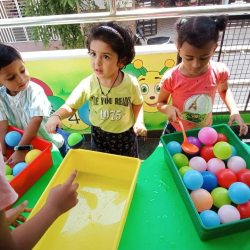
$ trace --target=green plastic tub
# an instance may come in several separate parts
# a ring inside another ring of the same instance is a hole
[[[164,157],[168,167],[169,167],[171,173],[185,204],[187,209],[196,229],[199,236],[201,240],[205,241],[211,239],[243,231],[250,229],[250,218],[242,219],[242,220],[224,224],[214,227],[208,227],[210,228],[204,226],[194,205],[189,193],[182,180],[182,178],[166,146],[168,142],[172,141],[176,141],[182,144],[183,138],[182,132],[178,132],[174,133],[161,136],[161,141],[165,150],[164,151]],[[228,125],[224,124],[211,126],[219,133],[222,133],[226,135],[229,143],[235,147],[237,151],[237,155],[245,159],[247,164],[247,168],[250,168],[250,153],[241,141],[235,134]],[[187,130],[186,133],[187,136],[194,136],[198,138],[198,132],[200,131],[200,127],[199,129]]]

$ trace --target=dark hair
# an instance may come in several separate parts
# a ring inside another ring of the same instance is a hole
[[[5,67],[12,63],[14,61],[18,60],[22,60],[22,58],[19,52],[13,47],[9,45],[2,43],[0,43],[0,70]]]
[[[101,24],[100,24],[91,29],[90,34],[88,37],[87,42],[87,47],[90,52],[90,45],[93,40],[99,40],[107,44],[111,47],[114,52],[118,54],[118,60],[119,62],[122,58],[124,66],[129,65],[127,64],[131,63],[135,56],[134,44],[134,40],[132,32],[130,29],[124,28],[112,22]]]
[[[215,20],[209,17],[204,16],[194,17],[193,17],[189,19],[179,19],[175,25],[176,25],[176,29],[178,34],[177,40],[177,44],[180,48],[182,46],[184,42],[186,42],[198,48],[202,48],[204,44],[211,41],[218,42],[219,36],[219,32],[225,30],[228,21],[228,17],[224,15],[223,15],[221,16],[220,16]]]

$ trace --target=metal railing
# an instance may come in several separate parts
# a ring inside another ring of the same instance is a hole
[[[197,6],[193,8],[187,7],[161,8],[139,9],[124,11],[117,11],[115,14],[113,8],[111,8],[111,12],[87,13],[76,14],[60,15],[44,16],[34,17],[30,17],[7,19],[1,19],[0,24],[0,28],[25,27],[48,25],[76,24],[79,23],[92,23],[112,21],[127,21],[131,20],[152,19],[168,18],[179,17],[186,16],[184,17],[195,16],[208,16],[225,14],[236,15],[250,14],[250,4],[239,4],[235,5],[226,5],[204,6]],[[115,0],[112,0],[110,6],[114,6]]]

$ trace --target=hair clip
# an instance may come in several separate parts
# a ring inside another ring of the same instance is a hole
[[[183,18],[181,21],[181,24],[183,24],[187,22],[187,19]]]

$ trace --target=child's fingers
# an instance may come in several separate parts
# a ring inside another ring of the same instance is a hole
[[[79,183],[74,183],[73,182],[72,187],[73,190],[77,190],[79,186]]]
[[[239,136],[244,135],[246,135],[248,132],[248,126],[245,124],[244,124],[240,126],[240,131]]]
[[[74,170],[69,177],[65,182],[63,185],[72,185],[73,182],[76,177],[77,173],[77,170]]]
[[[10,224],[10,225],[14,227],[15,228],[16,228],[22,224],[16,221],[15,221]]]
[[[25,207],[25,208],[23,212],[31,213],[32,211],[32,209]]]
[[[8,165],[9,164],[12,162],[12,158],[11,157],[4,163]]]

